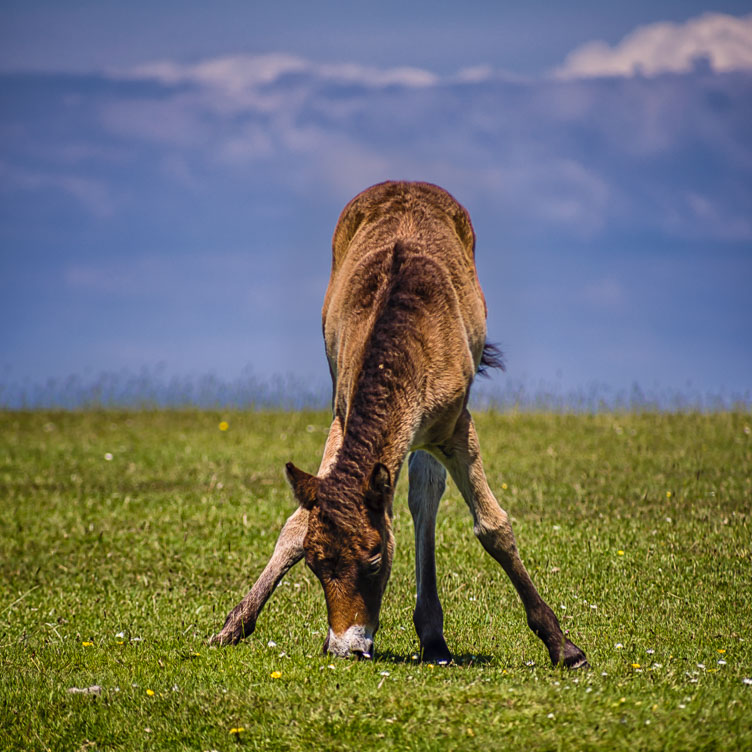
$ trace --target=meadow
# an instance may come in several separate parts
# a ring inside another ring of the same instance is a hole
[[[235,648],[207,647],[207,641],[265,565],[282,524],[295,505],[281,472],[288,459],[312,473],[317,468],[329,420],[325,412],[174,410],[0,411],[0,749],[61,750],[395,750],[752,749],[752,415],[748,410],[701,412],[616,411],[595,413],[483,412],[476,415],[489,481],[513,522],[521,554],[539,589],[591,661],[591,670],[572,672],[550,667],[544,647],[527,628],[520,602],[502,571],[474,539],[469,514],[451,482],[442,502],[437,531],[437,564],[447,640],[456,660],[447,667],[419,663],[412,620],[414,555],[404,473],[397,490],[394,521],[397,549],[372,661],[346,661],[321,655],[327,616],[321,586],[302,564],[292,570],[262,612],[255,634]]]

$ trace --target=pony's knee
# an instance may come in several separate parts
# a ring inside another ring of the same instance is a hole
[[[495,549],[499,547],[506,549],[514,545],[514,537],[507,513],[499,507],[491,513],[480,515],[476,518],[473,529],[475,535],[485,548],[491,550]]]

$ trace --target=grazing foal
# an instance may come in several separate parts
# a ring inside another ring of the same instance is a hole
[[[486,347],[486,307],[474,265],[475,235],[467,211],[442,189],[426,183],[388,182],[371,187],[353,199],[343,211],[334,234],[332,269],[322,313],[325,345],[333,382],[333,419],[317,476],[310,475],[288,462],[285,473],[300,506],[283,527],[271,559],[247,596],[230,612],[222,630],[210,640],[217,644],[235,643],[253,632],[259,612],[285,573],[303,557],[324,588],[330,628],[323,649],[339,656],[372,654],[382,598],[390,574],[394,545],[391,524],[394,487],[405,458],[410,451],[408,504],[415,526],[417,596],[414,619],[424,661],[452,660],[443,633],[443,613],[436,587],[434,525],[448,469],[474,518],[474,532],[488,553],[501,564],[522,599],[529,626],[547,646],[552,663],[574,667],[588,666],[583,652],[564,636],[555,615],[536,590],[520,558],[507,514],[500,507],[487,484],[473,421],[467,408],[470,385],[480,366],[495,364],[492,350]]]

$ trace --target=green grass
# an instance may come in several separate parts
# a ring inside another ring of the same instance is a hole
[[[251,639],[234,648],[207,648],[206,640],[246,591],[269,557],[280,527],[295,505],[280,472],[287,459],[312,472],[318,464],[328,421],[323,413],[191,412],[4,412],[0,422],[0,748],[69,750],[216,749],[432,750],[559,749],[752,749],[752,659],[752,417],[749,413],[557,415],[553,414],[476,415],[489,481],[513,520],[521,553],[539,589],[592,663],[592,671],[571,673],[549,667],[544,647],[527,629],[520,603],[503,573],[474,539],[469,516],[453,485],[443,499],[437,534],[439,588],[445,610],[447,640],[458,662],[446,668],[418,664],[411,615],[414,598],[412,532],[403,473],[395,505],[396,555],[373,662],[340,661],[320,655],[327,622],[321,587],[303,565],[293,569],[268,604]],[[71,694],[69,688],[102,687],[100,696]]]

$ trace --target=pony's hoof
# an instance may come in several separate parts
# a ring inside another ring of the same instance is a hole
[[[421,646],[421,660],[425,663],[434,663],[442,665],[449,664],[452,660],[452,655],[448,648],[444,639],[436,640],[430,641]]]
[[[233,643],[232,638],[222,632],[220,632],[211,636],[208,641],[208,645],[211,646],[215,645],[222,646],[227,645]]]
[[[249,636],[253,633],[255,625],[246,626],[241,623],[236,625],[225,625],[221,631],[211,636],[208,642],[209,645],[217,645],[222,646],[238,644],[241,640]]]
[[[565,666],[569,669],[575,670],[578,669],[591,669],[590,664],[584,656],[583,657],[572,662],[565,662]]]
[[[589,669],[590,666],[583,651],[573,643],[568,640],[564,647],[563,665],[569,669]]]

